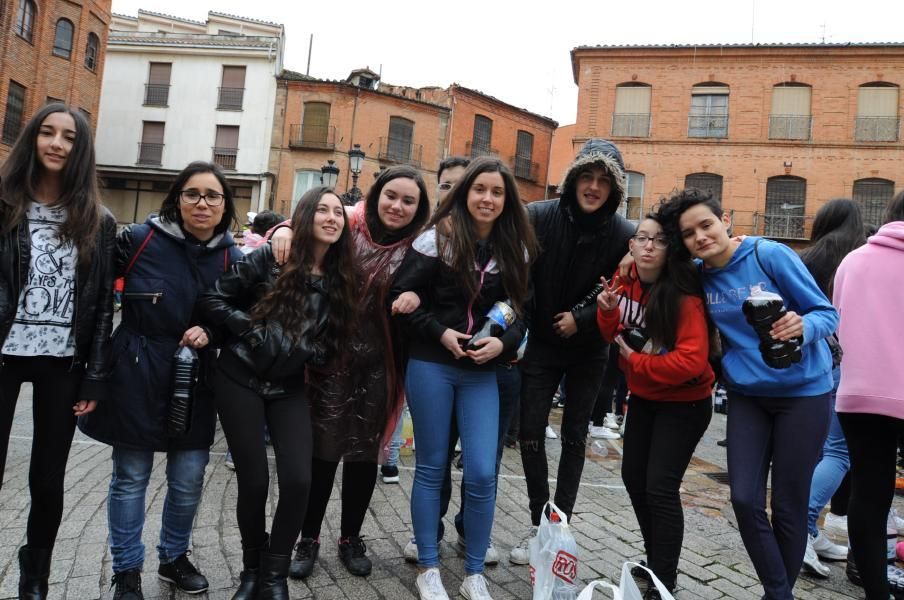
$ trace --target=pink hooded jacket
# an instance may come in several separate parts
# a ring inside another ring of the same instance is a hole
[[[836,401],[836,412],[869,413],[904,419],[904,280],[904,221],[896,221],[885,225],[863,246],[852,252],[842,261],[835,275],[833,301],[840,315],[838,335],[844,353],[841,365],[841,379]]]

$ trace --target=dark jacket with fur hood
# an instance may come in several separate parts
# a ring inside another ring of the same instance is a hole
[[[592,139],[586,143],[566,172],[559,190],[561,195],[560,199],[529,203],[528,211],[540,244],[540,254],[532,269],[534,299],[530,314],[530,339],[557,346],[591,348],[600,347],[604,344],[596,326],[596,302],[581,309],[572,311],[579,331],[568,339],[560,338],[552,328],[554,315],[570,310],[586,296],[602,276],[610,277],[628,250],[627,243],[635,228],[616,212],[625,197],[624,161],[616,145],[604,140]],[[602,166],[611,177],[612,185],[610,196],[604,205],[592,214],[584,214],[576,199],[576,183],[579,173],[592,166]]]

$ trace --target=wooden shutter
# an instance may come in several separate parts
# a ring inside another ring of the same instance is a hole
[[[142,144],[163,144],[164,138],[165,122],[154,122],[144,121],[143,123]]]
[[[227,88],[244,88],[246,67],[244,66],[223,66],[222,83],[222,87]]]
[[[235,126],[217,125],[215,146],[218,148],[229,149],[236,149],[238,144],[239,134],[239,127]]]
[[[164,63],[152,62],[150,65],[148,83],[152,85],[169,85],[171,76],[171,63]]]

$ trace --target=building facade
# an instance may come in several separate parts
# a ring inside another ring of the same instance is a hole
[[[624,153],[628,175],[628,202],[622,209],[635,220],[673,190],[692,185],[711,190],[732,212],[736,231],[790,240],[808,239],[812,217],[824,202],[834,197],[852,197],[861,205],[866,223],[876,225],[895,190],[904,186],[904,145],[900,136],[901,86],[904,82],[904,45],[873,44],[851,45],[779,45],[683,46],[604,46],[575,48],[571,54],[575,81],[579,87],[578,109],[571,150],[572,155],[590,136],[613,139]]]
[[[104,58],[111,15],[111,0],[10,0],[0,3],[0,163],[5,159],[24,125],[39,108],[51,101],[63,101],[81,110],[92,124],[92,129],[96,124],[105,62]]]
[[[148,214],[158,209],[175,175],[193,160],[213,161],[223,168],[236,192],[239,216],[266,208],[273,176],[268,170],[269,150],[276,91],[276,75],[282,71],[285,29],[279,24],[210,12],[206,23],[140,10],[137,17],[114,16],[111,28],[97,136],[98,170],[104,184],[104,201],[121,223],[142,222]]]

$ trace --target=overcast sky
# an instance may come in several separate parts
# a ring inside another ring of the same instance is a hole
[[[310,74],[318,78],[343,79],[353,69],[367,66],[382,74],[384,82],[413,86],[446,86],[455,82],[556,120],[562,125],[575,122],[577,91],[572,74],[569,51],[576,46],[604,44],[658,44],[848,42],[904,42],[904,3],[900,0],[686,0],[682,2],[653,0],[554,0],[550,1],[464,0],[437,2],[426,0],[339,1],[241,0],[113,0],[113,12],[135,16],[140,8],[204,22],[208,10],[283,23],[287,40],[285,68],[306,72],[309,36],[313,34]]]

